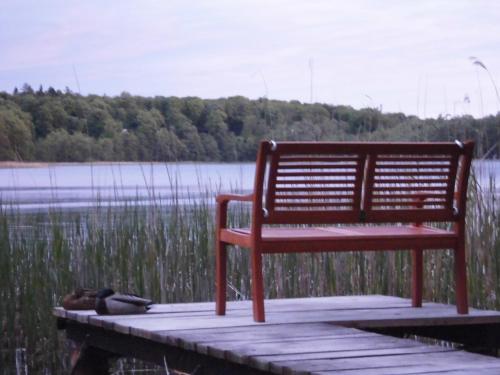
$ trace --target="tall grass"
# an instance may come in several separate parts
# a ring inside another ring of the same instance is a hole
[[[123,291],[133,291],[162,303],[214,300],[214,225],[213,194],[207,191],[201,199],[193,199],[190,205],[182,204],[175,198],[146,207],[131,203],[119,208],[96,206],[83,212],[51,210],[47,213],[25,214],[12,207],[0,210],[0,356],[2,373],[15,372],[16,350],[25,349],[30,373],[56,374],[67,370],[68,363],[63,338],[57,331],[51,312],[53,307],[60,304],[63,296],[77,286],[96,288],[107,286]],[[380,293],[408,297],[410,292],[411,258],[408,252],[381,253],[354,252],[350,253],[293,254],[266,256],[264,265],[267,298]],[[494,195],[480,192],[477,184],[472,182],[469,194],[467,244],[471,306],[499,309],[500,277],[500,207]],[[425,299],[453,303],[453,256],[447,251],[428,251],[425,256]],[[228,274],[231,298],[248,298],[250,294],[250,267],[248,253],[240,248],[230,252]],[[232,224],[246,226],[249,222],[249,206],[238,205],[232,206],[229,219]],[[495,192],[495,181],[491,179],[489,190]]]

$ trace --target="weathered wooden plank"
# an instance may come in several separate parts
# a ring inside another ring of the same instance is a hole
[[[164,318],[140,320],[119,321],[114,324],[114,329],[119,332],[124,332],[128,329],[131,334],[141,337],[153,339],[152,332],[159,330],[181,330],[192,329],[196,330],[206,328],[224,328],[246,326],[252,325],[252,320],[250,315],[228,319],[224,317],[212,315],[199,318],[186,317],[173,319],[168,317]]]
[[[91,310],[67,310],[66,313],[66,318],[69,319],[77,321],[80,323],[88,323],[88,321],[89,317],[95,315],[95,311]]]
[[[233,362],[244,364],[249,364],[249,357],[268,355],[298,354],[331,351],[360,350],[372,349],[375,346],[382,348],[387,347],[396,347],[411,343],[411,341],[381,335],[373,337],[354,337],[351,335],[347,336],[316,338],[309,338],[305,339],[263,342],[255,345],[251,342],[240,343],[236,342],[215,343],[208,346],[208,354],[214,357],[227,359]]]
[[[350,371],[356,374],[409,374],[427,371],[452,370],[461,370],[468,369],[475,370],[483,368],[491,368],[500,367],[500,360],[496,358],[459,351],[446,352],[416,353],[401,355],[395,355],[373,356],[348,358],[330,359],[325,359],[302,361],[289,361],[286,365],[284,374],[288,375],[317,374],[337,374],[338,371]]]
[[[410,307],[409,300],[404,298],[387,296],[372,295],[370,296],[346,296],[303,298],[281,299],[276,299],[266,300],[266,305],[276,311],[285,311],[289,310],[293,311],[306,309],[307,310],[323,309],[327,305],[329,310],[342,309],[358,309],[367,308],[372,309],[377,308]],[[200,303],[187,303],[159,304],[153,305],[150,313],[170,313],[189,314],[197,312],[202,312],[213,313],[215,305],[213,302],[204,302]],[[245,311],[251,307],[251,301],[230,301],[227,306],[228,315],[236,311],[241,310]],[[88,310],[81,311],[69,310],[71,314],[80,315],[98,315],[92,310]],[[426,307],[450,307],[450,305],[426,302]],[[60,314],[63,310],[60,308],[54,308],[54,314]],[[121,317],[116,316],[117,320]]]
[[[299,323],[287,325],[255,325],[213,329],[209,328],[196,329],[192,330],[168,331],[155,331],[152,335],[152,340],[176,346],[180,346],[192,350],[196,350],[196,344],[202,344],[213,341],[228,341],[245,340],[249,338],[256,340],[272,339],[278,337],[285,338],[298,337],[305,337],[317,335],[334,334],[340,335],[351,334],[359,334],[359,330],[337,326],[326,323]],[[363,334],[373,334],[364,331]]]
[[[446,371],[430,372],[421,373],[419,374],[432,375],[471,375],[471,371],[469,370],[450,370],[452,371],[444,370]],[[483,368],[477,369],[472,372],[473,374],[486,375],[496,375],[500,374],[500,367],[494,367],[492,368]]]
[[[393,347],[362,349],[364,350],[355,350],[335,351],[308,353],[304,353],[289,355],[263,356],[251,357],[249,362],[252,367],[265,371],[270,371],[276,374],[293,373],[294,370],[300,374],[301,370],[290,367],[298,361],[304,362],[314,360],[331,360],[343,358],[371,357],[393,355],[418,354],[426,353],[449,352],[455,351],[455,349],[419,344],[411,341],[410,343]]]
[[[496,367],[486,367],[480,366],[463,370],[444,366],[445,367],[440,367],[430,364],[424,365],[414,365],[378,368],[346,370],[341,370],[313,372],[302,372],[292,373],[295,375],[362,375],[428,375],[432,374],[437,375],[496,375],[500,374],[500,368]]]
[[[158,331],[154,333],[160,337],[165,337],[172,336],[179,342],[190,342],[201,343],[232,341],[264,340],[280,338],[284,339],[298,337],[307,337],[319,335],[337,335],[356,334],[361,331],[355,329],[332,325],[325,323],[296,323],[298,324],[280,325],[256,325],[224,328],[187,330],[177,331]],[[363,332],[366,334],[372,334],[374,333]]]
[[[454,306],[432,303],[425,303],[423,308],[416,309],[410,307],[407,300],[400,305],[396,304],[386,304],[381,307],[362,308],[358,305],[350,308],[337,305],[333,307],[323,303],[300,303],[295,307],[291,300],[275,307],[271,306],[269,313],[274,314],[294,312],[314,312],[323,311],[328,319],[321,319],[343,324],[350,324],[354,322],[362,322],[357,326],[364,327],[372,327],[381,319],[392,319],[398,327],[402,318],[410,325],[414,323],[421,324],[412,320],[432,317],[452,319],[449,324],[465,324],[469,321],[475,324],[481,322],[485,323],[500,322],[500,312],[488,311],[471,309],[470,315],[459,315],[454,312]],[[213,303],[209,309],[205,311],[204,306],[201,310],[191,309],[187,311],[180,311],[175,305],[154,305],[151,313],[138,315],[99,316],[92,310],[79,311],[69,310],[65,312],[66,318],[80,321],[84,323],[90,320],[92,324],[100,326],[100,321],[112,320],[116,321],[134,319],[153,319],[176,317],[213,316]],[[250,304],[246,303],[248,308],[229,310],[226,318],[230,319],[236,317],[247,316],[250,312]],[[64,311],[60,309],[54,311],[55,316],[60,316]],[[352,319],[345,319],[346,310]],[[365,314],[368,310],[374,313]],[[400,319],[394,320],[399,315]],[[309,300],[314,301],[311,297]]]
[[[360,315],[354,316],[351,320],[340,317],[330,322],[358,328],[380,328],[387,327],[424,326],[469,324],[496,323],[500,322],[500,313],[493,311],[476,310],[466,315],[461,315],[456,313],[456,309],[452,306],[443,308],[435,307],[431,305],[425,306],[421,308],[415,308],[410,311],[399,309],[389,309],[381,313],[377,310],[373,310],[368,316],[364,318]]]
[[[151,313],[149,312],[144,314],[130,315],[101,315],[93,314],[88,316],[88,323],[94,326],[112,329],[115,323],[120,323],[126,321],[160,319],[168,319],[172,320],[181,318],[185,319],[196,318],[201,319],[213,317],[215,312],[198,311],[200,312],[189,312],[183,313],[179,312],[165,313]],[[244,313],[238,313],[238,315],[248,315]]]
[[[381,307],[385,304],[391,305],[394,304],[399,304],[403,305],[408,303],[408,299],[393,296],[377,295],[357,295],[353,296],[341,296],[296,298],[270,299],[266,300],[266,304],[273,307],[285,305],[294,306],[304,303],[312,305],[311,306],[327,304],[330,308],[334,308],[344,306],[351,308],[374,307]],[[251,301],[233,301],[228,303],[228,308],[241,304],[249,303],[251,306]]]
[[[500,322],[500,314],[490,311],[477,311],[472,315],[458,315],[453,307],[440,308],[431,306],[425,306],[421,308],[364,309],[352,310],[320,310],[287,312],[287,313],[268,311],[266,322],[261,324],[268,325],[313,322],[326,322],[360,328],[366,328],[404,326],[424,326],[475,323],[473,324]],[[251,311],[239,312],[223,316],[218,316],[211,314],[204,316],[177,316],[156,314],[132,316],[121,316],[113,321],[115,331],[123,333],[131,333],[140,337],[151,338],[151,332],[165,330],[175,330],[234,327],[252,325]],[[99,325],[99,321],[111,319],[109,317],[93,316],[90,324]]]
[[[53,315],[58,318],[66,318],[67,316],[66,311],[64,308],[60,307],[55,307],[53,310]]]
[[[397,301],[381,299],[354,301],[350,303],[348,299],[341,301],[332,301],[331,298],[316,301],[314,297],[294,300],[268,300],[276,302],[268,304],[274,313],[301,311],[320,311],[327,310],[332,311],[336,310],[377,309],[400,308],[411,308],[407,300],[395,300]],[[176,316],[214,315],[215,305],[213,303],[209,306],[203,305],[199,308],[192,308],[184,309],[180,306],[164,304],[160,304],[152,305],[151,310],[146,314],[137,315],[140,317],[148,316],[152,314],[163,315],[177,314]],[[246,315],[251,309],[251,301],[239,301],[228,305],[228,311],[227,315]],[[117,320],[128,317],[127,316],[113,316]],[[94,312],[89,315],[98,315]]]
[[[409,307],[408,300],[398,297],[375,295],[369,296],[349,296],[327,297],[303,298],[277,299],[265,300],[275,311],[299,310],[304,309],[308,310],[323,309],[326,304],[329,309],[360,308],[379,308],[402,307]],[[215,309],[215,302],[199,302],[197,303],[154,304],[148,314],[175,313],[190,315],[192,313],[197,313],[204,312],[212,314]],[[247,300],[243,301],[228,301],[227,306],[228,314],[238,310],[246,310],[251,309],[251,301]],[[69,310],[72,314],[85,315],[98,315],[92,310]],[[65,310],[57,306],[53,311],[56,316]],[[121,316],[115,316],[118,320]]]
[[[435,351],[435,350],[415,345],[415,343],[410,342],[406,344],[396,343],[387,343],[377,345],[377,349],[369,348],[345,349],[313,352],[307,353],[295,353],[272,355],[264,355],[250,356],[244,359],[245,365],[263,371],[281,374],[285,371],[287,361],[294,360],[300,360],[306,363],[312,359],[317,358],[344,358],[355,357],[374,354],[375,355],[385,355],[402,353],[425,352]],[[282,358],[282,361],[277,361],[276,358]],[[445,349],[437,349],[437,351],[444,350]],[[232,358],[229,355],[228,359]]]
[[[228,356],[235,358],[234,362],[246,364],[248,355],[242,355],[241,349],[256,346],[266,348],[267,355],[273,355],[273,348],[280,348],[284,344],[289,345],[294,345],[298,343],[306,345],[311,344],[315,345],[319,342],[327,342],[325,341],[337,342],[334,340],[353,339],[360,340],[375,339],[379,339],[382,335],[375,335],[361,331],[341,335],[337,334],[323,334],[319,336],[303,336],[284,338],[264,339],[256,340],[248,339],[229,341],[215,341],[201,343],[197,342],[195,347],[197,352],[201,354],[209,354],[215,357],[228,359]]]

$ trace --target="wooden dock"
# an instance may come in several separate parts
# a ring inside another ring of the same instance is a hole
[[[457,315],[455,306],[426,302],[422,308],[412,308],[409,300],[396,297],[374,295],[361,296],[266,300],[266,323],[253,323],[251,301],[228,302],[227,316],[215,316],[213,303],[199,303],[155,305],[148,314],[128,316],[99,316],[93,311],[66,311],[61,308],[54,309],[54,313],[67,331],[68,338],[107,353],[134,357],[179,369],[188,373],[205,374],[330,374],[353,375],[404,374],[444,374],[448,375],[477,374],[500,374],[500,359],[489,356],[467,352],[451,346],[432,345],[406,338],[393,337],[397,335],[413,334],[449,340],[470,346],[496,349],[500,348],[500,312],[471,309],[470,315]]]

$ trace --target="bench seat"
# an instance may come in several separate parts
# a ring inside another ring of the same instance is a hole
[[[440,249],[456,247],[457,235],[454,231],[450,231],[427,226],[408,226],[371,226],[315,227],[289,228],[283,227],[271,228],[262,228],[262,235],[261,252],[266,253],[282,253],[284,249],[286,252],[323,251],[385,250],[412,249],[416,241],[426,249]],[[231,228],[221,230],[221,240],[228,243],[232,243],[246,248],[250,247],[251,235],[251,228]]]

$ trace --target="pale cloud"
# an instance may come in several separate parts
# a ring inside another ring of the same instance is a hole
[[[74,2],[52,0],[41,2],[8,2],[0,6],[0,90],[10,91],[26,81],[35,86],[75,87],[72,66],[76,67],[83,93],[116,95],[123,91],[141,95],[196,95],[209,98],[238,95],[254,98],[266,95],[275,99],[310,101],[310,77],[309,61],[313,62],[313,92],[315,101],[356,106],[383,106],[384,111],[396,111],[429,116],[448,113],[469,113],[476,115],[494,113],[500,109],[487,75],[475,69],[467,57],[475,55],[485,63],[500,84],[500,3],[489,1],[371,1],[367,0],[345,1],[258,0],[248,1],[211,0],[186,2],[178,1],[97,1]],[[465,94],[472,99],[468,107],[462,103]],[[482,93],[484,106],[478,105]]]

